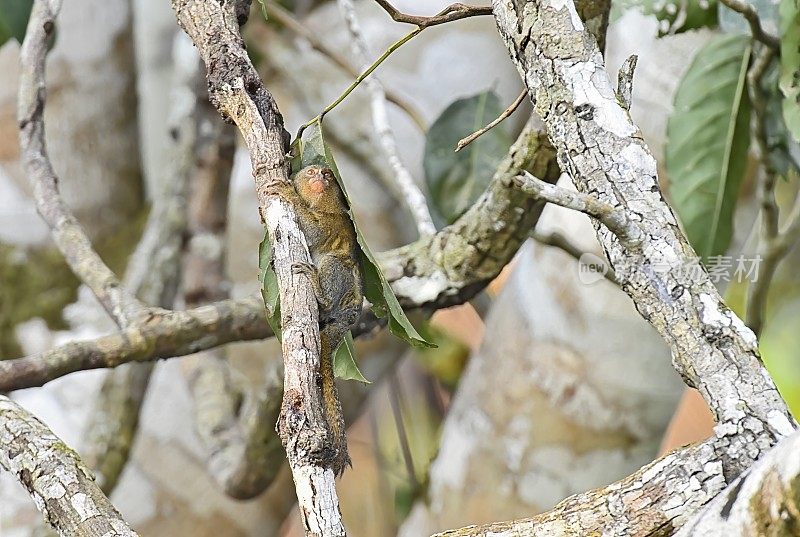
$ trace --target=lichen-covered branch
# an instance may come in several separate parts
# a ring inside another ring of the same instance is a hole
[[[145,308],[123,287],[117,277],[94,250],[87,235],[61,197],[58,185],[59,179],[51,165],[45,142],[44,110],[46,97],[45,64],[49,40],[55,30],[55,20],[60,4],[60,0],[41,0],[35,2],[20,53],[20,79],[17,115],[19,126],[19,139],[23,163],[31,183],[38,211],[49,227],[55,243],[76,276],[90,288],[107,311],[120,324],[127,323],[142,313]]]
[[[672,348],[674,366],[689,385],[698,388],[717,418],[717,439],[729,442],[729,450],[720,450],[727,479],[732,478],[751,465],[760,454],[795,429],[796,424],[760,360],[755,336],[725,304],[678,226],[673,212],[661,197],[655,161],[628,112],[619,104],[595,41],[587,31],[572,2],[556,0],[530,0],[511,3],[495,0],[493,6],[498,27],[557,152],[562,169],[569,174],[579,191],[590,193],[600,200],[626,212],[629,219],[638,223],[643,235],[641,246],[635,249],[597,222],[597,234],[624,289],[644,318],[652,324]]]
[[[121,331],[91,340],[68,343],[41,353],[14,360],[0,361],[0,393],[38,386],[73,372],[101,368],[114,368],[124,363],[150,361],[186,355],[233,342],[263,339],[271,336],[272,332],[265,320],[263,299],[254,296],[238,300],[227,300],[185,311],[173,311],[155,312],[146,320]]]
[[[669,535],[699,509],[723,490],[727,484],[720,459],[725,448],[716,438],[703,443],[679,449],[649,464],[622,480],[601,488],[568,497],[551,510],[530,518],[461,528],[442,532],[435,537],[549,537],[555,535],[566,537],[582,537],[588,535],[602,535],[610,537],[623,537],[653,535]]]
[[[560,174],[555,161],[555,155],[545,135],[538,130],[533,122],[529,122],[499,167],[486,191],[458,220],[435,235],[379,255],[379,263],[403,307],[437,309],[461,303],[473,297],[498,275],[518,250],[538,220],[544,205],[529,196],[521,195],[513,179],[525,169],[546,181],[556,182]]]
[[[320,360],[320,345],[317,301],[309,277],[296,271],[292,267],[312,264],[309,251],[292,206],[278,195],[274,186],[289,181],[288,136],[276,104],[260,79],[247,54],[238,26],[247,20],[249,1],[173,0],[172,5],[181,26],[197,47],[206,66],[210,100],[222,115],[237,124],[250,153],[259,209],[273,248],[273,264],[277,277],[281,307],[282,343],[284,366],[284,397],[278,427],[294,479],[303,522],[308,535],[345,535],[335,488],[333,470],[321,455],[326,442],[327,428],[323,410],[322,394],[317,382]]]
[[[0,396],[0,466],[16,476],[29,493],[49,524],[63,537],[133,537],[137,535],[128,525],[96,484],[89,469],[82,463],[77,454],[52,433],[43,423],[5,396]]]
[[[700,535],[723,535],[770,536],[796,535],[800,516],[800,439],[800,433],[795,433],[782,441],[755,463],[753,467],[719,494],[676,533],[676,537],[686,537]]]

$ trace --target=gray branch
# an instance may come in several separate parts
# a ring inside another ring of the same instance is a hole
[[[137,537],[136,533],[132,530],[96,484],[89,469],[82,463],[77,454],[52,433],[43,423],[5,396],[0,396],[0,466],[16,476],[29,493],[49,524],[63,537]]]

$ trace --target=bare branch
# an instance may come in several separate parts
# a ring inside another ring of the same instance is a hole
[[[133,537],[137,536],[94,482],[90,470],[82,463],[77,454],[52,433],[43,423],[5,396],[0,396],[0,466],[18,478],[48,522],[63,537],[79,536],[94,537]],[[36,17],[41,16],[42,2],[37,1],[33,12]]]
[[[579,248],[566,237],[560,233],[553,232],[546,235],[536,233],[532,234],[532,238],[539,243],[548,246],[558,248],[580,262],[582,257],[587,253]],[[621,285],[613,270],[610,267],[603,272],[603,276],[612,283],[616,285]]]
[[[756,10],[749,2],[742,0],[720,0],[722,4],[732,10],[741,14],[746,20],[750,26],[753,37],[768,47],[777,50],[780,48],[780,41],[775,37],[765,32],[762,27],[760,19]]]
[[[139,361],[149,361],[186,355],[232,342],[262,339],[273,335],[265,320],[263,300],[259,297],[254,296],[237,301],[227,300],[185,311],[163,311],[152,314],[146,321],[115,333],[92,340],[68,343],[39,354],[12,360],[0,361],[0,392],[40,386],[52,380],[77,371],[116,367],[124,363]]]
[[[30,18],[26,35],[20,51],[20,80],[17,115],[19,127],[19,139],[23,163],[32,185],[38,211],[49,227],[56,245],[77,277],[90,288],[108,313],[120,324],[128,323],[146,310],[121,284],[117,277],[102,260],[93,248],[87,235],[63,200],[58,187],[59,180],[50,162],[45,143],[44,111],[46,94],[45,75],[45,61],[48,47],[47,43],[55,27],[55,20],[60,2],[47,0],[38,0]]]
[[[535,177],[528,172],[523,173],[515,178],[515,183],[520,189],[537,199],[549,202],[562,207],[584,213],[598,220],[620,239],[628,248],[638,248],[642,240],[642,231],[628,216],[625,210],[615,207],[592,196],[577,191],[569,190],[541,180]]]
[[[461,139],[457,144],[454,152],[458,152],[478,138],[496,126],[508,117],[520,106],[527,96],[527,90],[523,90],[520,94],[508,108],[503,111],[500,115],[485,126],[466,137]]]
[[[329,460],[322,456],[326,445],[327,429],[321,391],[317,381],[320,364],[320,344],[317,301],[309,278],[291,269],[296,265],[311,265],[310,253],[291,204],[276,194],[275,185],[289,182],[288,136],[276,103],[261,81],[246,52],[238,26],[246,20],[249,1],[220,3],[215,0],[173,0],[172,5],[181,26],[197,47],[206,65],[210,99],[223,116],[236,123],[250,152],[260,214],[266,226],[274,252],[273,263],[277,275],[283,328],[284,398],[278,427],[294,479],[301,513],[307,535],[345,535],[334,483],[334,473]]]
[[[630,110],[632,99],[634,74],[638,59],[638,55],[630,55],[623,63],[619,70],[618,74],[617,95],[620,101],[621,106],[626,110]]]
[[[400,159],[394,132],[389,122],[385,93],[382,84],[374,75],[370,75],[364,81],[370,94],[373,125],[379,143],[394,173],[396,182],[411,213],[420,236],[432,235],[437,232],[424,195],[409,171]],[[360,27],[352,0],[337,0],[341,12],[347,24],[351,38],[353,52],[363,71],[370,68],[368,56],[367,44]]]
[[[398,10],[386,0],[375,0],[391,17],[394,21],[399,22],[412,24],[422,28],[438,25],[474,16],[491,15],[493,9],[488,6],[471,6],[460,3],[455,3],[445,8],[434,16],[419,16],[404,14]]]

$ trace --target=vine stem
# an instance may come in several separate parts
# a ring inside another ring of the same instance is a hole
[[[418,27],[388,47],[384,53],[354,80],[348,88],[335,100],[325,108],[315,117],[300,126],[296,135],[296,139],[300,139],[305,129],[317,122],[321,122],[325,115],[331,111],[349,96],[356,87],[374,71],[394,52],[407,42],[423,31],[425,27]]]

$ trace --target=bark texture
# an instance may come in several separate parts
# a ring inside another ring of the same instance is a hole
[[[600,201],[623,210],[640,229],[642,240],[635,243],[623,242],[600,223],[596,223],[597,236],[625,289],[644,318],[649,321],[669,344],[676,369],[690,386],[697,387],[718,419],[717,436],[730,444],[721,461],[729,479],[748,467],[763,452],[796,428],[795,422],[761,362],[755,336],[723,302],[681,230],[670,207],[663,201],[658,182],[656,163],[629,114],[618,102],[594,38],[587,32],[572,2],[540,0],[508,2],[493,2],[498,27],[525,82],[537,113],[543,118],[549,136],[557,150],[559,162],[580,191],[594,194]]]
[[[42,423],[5,396],[0,396],[0,466],[15,474],[28,491],[48,522],[64,537],[133,537],[137,535],[128,525],[95,483],[91,472],[80,460],[75,452],[68,447]]]

